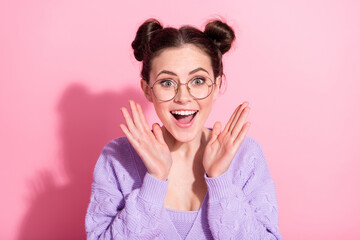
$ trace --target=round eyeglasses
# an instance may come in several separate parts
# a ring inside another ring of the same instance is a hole
[[[192,78],[186,83],[180,83],[172,79],[161,79],[156,81],[153,86],[149,87],[153,92],[156,98],[161,101],[169,101],[175,98],[179,91],[180,85],[185,85],[190,95],[195,99],[200,100],[205,98],[209,96],[213,90],[215,84],[210,78],[202,76],[196,76]]]

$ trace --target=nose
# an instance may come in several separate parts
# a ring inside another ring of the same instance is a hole
[[[192,98],[192,96],[190,94],[189,89],[186,83],[179,83],[179,84],[176,96],[175,95],[174,101],[179,102],[186,102],[191,100]]]

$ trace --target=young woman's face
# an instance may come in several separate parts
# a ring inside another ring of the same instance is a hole
[[[153,102],[156,111],[159,118],[169,133],[177,140],[181,142],[188,142],[192,140],[202,132],[206,120],[212,108],[212,103],[216,98],[219,90],[220,76],[216,81],[216,85],[213,85],[213,90],[209,96],[201,100],[193,98],[188,91],[186,85],[180,85],[177,95],[172,100],[164,102],[156,98],[154,94],[146,85],[145,81],[143,81],[143,89],[148,99]],[[169,84],[168,80],[172,80],[184,84],[195,77],[196,84],[199,79],[210,78],[214,83],[215,81],[212,67],[210,57],[199,48],[191,44],[187,44],[178,48],[170,48],[166,49],[153,59],[150,74],[149,86],[153,86],[156,81],[161,79],[165,80],[165,84]]]

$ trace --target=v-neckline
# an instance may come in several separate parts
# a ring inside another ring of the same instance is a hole
[[[204,198],[199,210],[197,211],[196,216],[191,226],[191,227],[186,236],[185,239],[192,239],[194,238],[189,238],[194,230],[193,230],[195,225],[198,221],[199,217],[200,217],[204,207],[204,204],[207,203],[208,195],[208,191],[207,191]],[[178,237],[178,239],[182,239],[169,215],[168,210],[170,211],[183,212],[188,212],[186,211],[176,210],[164,208],[166,209],[166,214],[167,218],[171,224],[171,225],[173,229],[176,233]]]

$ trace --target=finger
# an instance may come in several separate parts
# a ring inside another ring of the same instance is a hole
[[[150,131],[151,130],[145,117],[141,106],[140,104],[136,103],[136,106],[139,114],[140,120],[143,126],[146,131]]]
[[[154,123],[152,126],[153,132],[156,139],[160,144],[166,144],[165,142],[161,128],[158,123]]]
[[[134,101],[130,100],[129,102],[132,114],[134,124],[141,132],[144,128],[141,122],[137,108]]]
[[[240,109],[241,111],[246,107],[250,104],[248,103],[250,102],[244,101],[241,105]]]
[[[125,121],[130,132],[136,131],[134,130],[136,129],[133,121],[128,111],[125,107],[122,107],[121,109],[123,117],[124,117]]]
[[[128,139],[129,141],[132,145],[132,146],[136,147],[137,145],[137,141],[133,136],[126,126],[124,124],[120,124],[120,127],[123,132]]]
[[[123,132],[126,136],[131,136],[131,134],[127,127],[123,124],[120,124],[120,127]]]
[[[248,105],[249,104],[248,102],[244,102],[244,103],[240,105],[240,107],[237,112],[231,123],[229,129],[227,130],[231,133],[236,125],[240,116],[244,110]]]
[[[251,123],[250,122],[246,122],[243,126],[240,133],[235,140],[234,143],[235,146],[239,147],[244,139],[251,125]]]
[[[224,129],[223,132],[228,132],[229,129],[231,124],[237,113],[240,108],[240,106],[238,106],[235,110],[231,116]]]
[[[214,141],[215,143],[215,141],[221,132],[221,122],[218,121],[216,122],[215,123],[212,130],[211,138],[209,142],[209,144],[212,144]]]
[[[248,107],[244,108],[240,115],[231,132],[231,136],[232,135],[236,137],[240,132],[245,122],[250,111],[250,109],[251,108]]]

